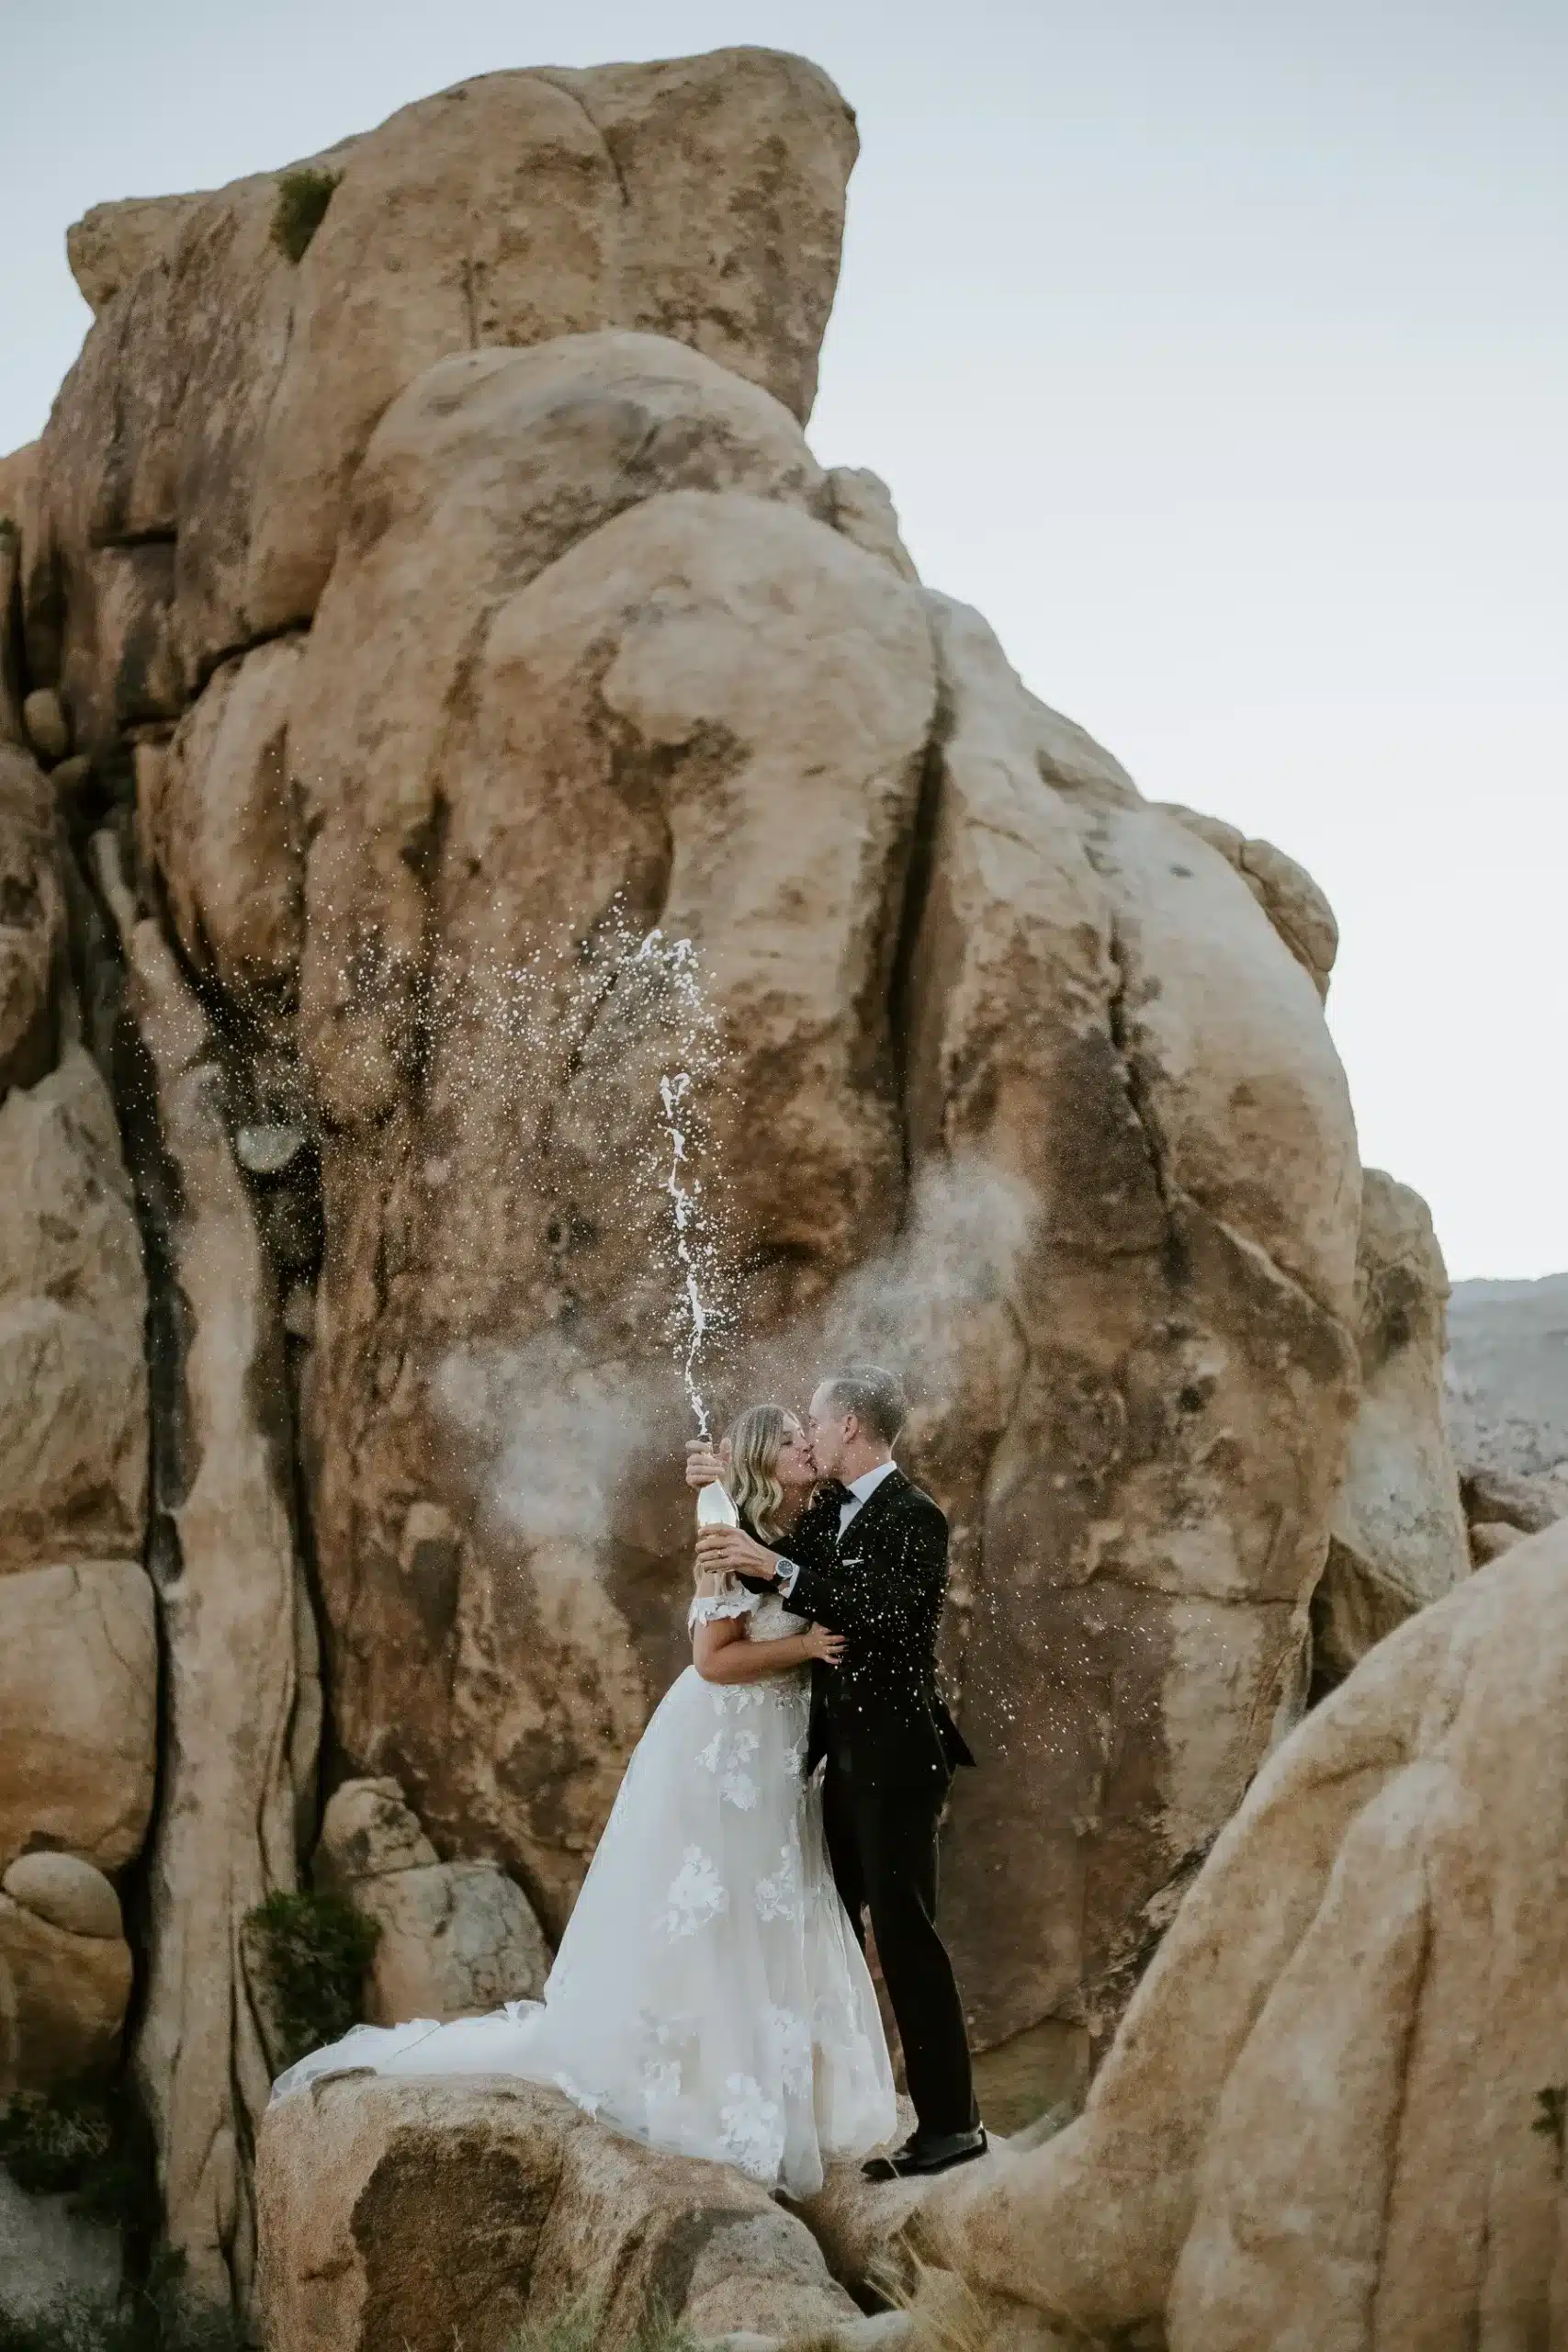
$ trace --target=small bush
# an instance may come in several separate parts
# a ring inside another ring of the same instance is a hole
[[[0,2111],[0,2165],[25,2193],[39,2195],[69,2193],[78,2213],[121,2227],[132,2245],[150,2246],[159,2225],[155,2153],[145,2116],[128,2084],[83,2087],[51,2095],[17,2094]]]
[[[658,2303],[638,2330],[635,2342],[635,2352],[703,2352],[699,2340],[683,2322],[674,2319],[661,2303]]]
[[[528,2322],[512,2336],[506,2352],[596,2352],[605,2328],[603,2306],[592,2297],[581,2297],[547,2319]],[[662,2303],[656,2303],[627,2347],[627,2352],[703,2352],[699,2341],[684,2324],[672,2318]]]
[[[361,2018],[363,1977],[379,1940],[380,1927],[341,1898],[322,1894],[276,1891],[248,1915],[245,1925],[265,1977],[276,2047],[273,2054],[279,2072],[316,2048],[337,2040]]]
[[[603,2327],[603,2313],[597,2302],[582,2297],[545,2320],[527,2321],[511,2338],[506,2352],[595,2352]]]
[[[245,2338],[229,2309],[198,2302],[183,2291],[183,2259],[166,2251],[157,2258],[146,2281],[110,2299],[68,2293],[32,2319],[15,2319],[0,2309],[0,2352],[242,2352]]]
[[[30,2194],[50,2194],[79,2188],[86,2173],[107,2158],[114,2135],[107,2099],[96,2094],[79,2092],[49,2098],[38,2093],[17,2094],[0,2113],[0,2163],[20,2188]]]
[[[309,166],[286,173],[280,177],[272,229],[272,241],[293,265],[302,260],[323,218],[343,174]]]

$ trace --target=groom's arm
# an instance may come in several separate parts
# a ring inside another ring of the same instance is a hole
[[[839,1557],[828,1562],[810,1561],[802,1566],[789,1596],[792,1611],[837,1633],[886,1643],[918,1623],[942,1593],[947,1578],[948,1531],[944,1518],[934,1506],[904,1513],[864,1536],[866,1551],[860,1562]]]

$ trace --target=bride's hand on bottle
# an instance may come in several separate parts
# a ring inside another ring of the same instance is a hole
[[[840,1664],[846,1639],[816,1623],[812,1623],[802,1637],[807,1656],[811,1659],[834,1667]]]
[[[738,1528],[705,1528],[699,1531],[695,1544],[695,1559],[700,1573],[745,1575],[759,1578],[776,1579],[782,1572],[778,1556]]]
[[[723,1481],[729,1468],[730,1450],[728,1440],[722,1442],[716,1450],[705,1441],[689,1442],[686,1450],[685,1479],[688,1486],[694,1488]]]

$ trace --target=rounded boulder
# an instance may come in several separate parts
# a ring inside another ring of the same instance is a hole
[[[0,1886],[12,1900],[45,1922],[74,1935],[105,1939],[118,1939],[122,1932],[121,1908],[114,1887],[103,1872],[77,1856],[59,1851],[39,1851],[19,1857],[6,1872]]]

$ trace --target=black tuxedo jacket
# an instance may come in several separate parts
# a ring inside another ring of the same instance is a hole
[[[942,1697],[937,1678],[937,1643],[948,1575],[948,1528],[939,1506],[901,1473],[894,1470],[862,1506],[840,1538],[840,1488],[829,1488],[817,1498],[787,1539],[787,1555],[799,1569],[786,1604],[790,1610],[847,1638],[841,1665],[814,1667],[807,1770],[825,1755],[859,1782],[887,1787],[946,1785],[955,1767],[975,1762]]]

